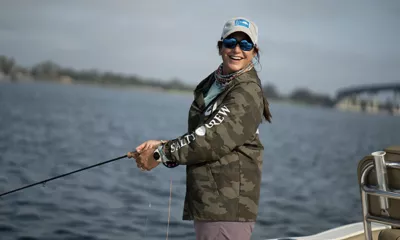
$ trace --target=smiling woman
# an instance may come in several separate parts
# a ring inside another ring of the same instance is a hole
[[[222,61],[218,68],[202,81],[198,85],[194,91],[194,99],[189,111],[188,133],[169,141],[149,140],[136,147],[138,153],[128,153],[128,156],[136,158],[137,166],[143,170],[150,170],[156,167],[161,163],[168,168],[186,165],[186,182],[187,186],[183,216],[183,220],[193,220],[197,239],[208,240],[214,239],[249,240],[252,234],[258,211],[258,205],[260,193],[263,147],[259,137],[259,126],[262,122],[262,116],[271,123],[271,116],[268,103],[263,94],[261,82],[254,68],[253,60],[258,54],[258,33],[257,26],[250,20],[243,18],[233,18],[226,22],[217,45]]]
[[[259,57],[259,50],[257,45],[258,37],[258,30],[255,24],[250,24],[250,22],[244,19],[238,19],[233,22],[229,21],[225,24],[221,38],[221,41],[218,41],[218,45],[219,53],[222,57],[223,63],[223,74],[229,74],[244,69],[252,67],[252,61],[255,56]],[[232,23],[233,24],[238,27],[243,27],[240,31],[235,30],[235,27],[232,27]],[[239,48],[235,47],[239,44]]]

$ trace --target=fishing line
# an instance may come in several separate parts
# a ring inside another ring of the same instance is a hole
[[[113,159],[98,163],[84,168],[80,169],[64,174],[58,176],[43,180],[43,181],[38,182],[19,188],[15,189],[11,191],[0,194],[0,197],[16,192],[27,188],[32,187],[36,185],[43,184],[43,185],[47,182],[63,177],[76,173],[82,171],[98,166],[105,164],[122,159],[128,157],[128,155],[124,155]]]
[[[170,193],[169,200],[168,215],[168,222],[167,227],[166,240],[168,240],[169,227],[170,223],[170,214],[171,210],[172,194],[172,177],[170,180]]]

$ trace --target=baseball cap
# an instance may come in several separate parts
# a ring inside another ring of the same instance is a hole
[[[221,35],[221,39],[223,39],[235,32],[242,32],[246,33],[254,44],[258,44],[258,28],[255,24],[255,23],[243,17],[234,17],[236,18],[229,19],[225,24]]]

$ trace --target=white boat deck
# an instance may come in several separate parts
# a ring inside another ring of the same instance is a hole
[[[273,239],[265,239],[268,240],[364,240],[364,230],[362,221],[356,223],[350,224],[331,229],[314,235],[298,237],[285,237]],[[381,230],[389,228],[389,226],[380,224],[372,223],[372,227],[376,240],[377,236]]]

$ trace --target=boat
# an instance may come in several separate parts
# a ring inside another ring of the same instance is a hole
[[[349,224],[330,229],[313,235],[306,236],[274,238],[266,240],[365,240],[400,240],[400,145],[398,146],[390,146],[380,151],[373,152],[359,161],[357,172],[360,191],[362,211],[362,215],[359,222]]]

